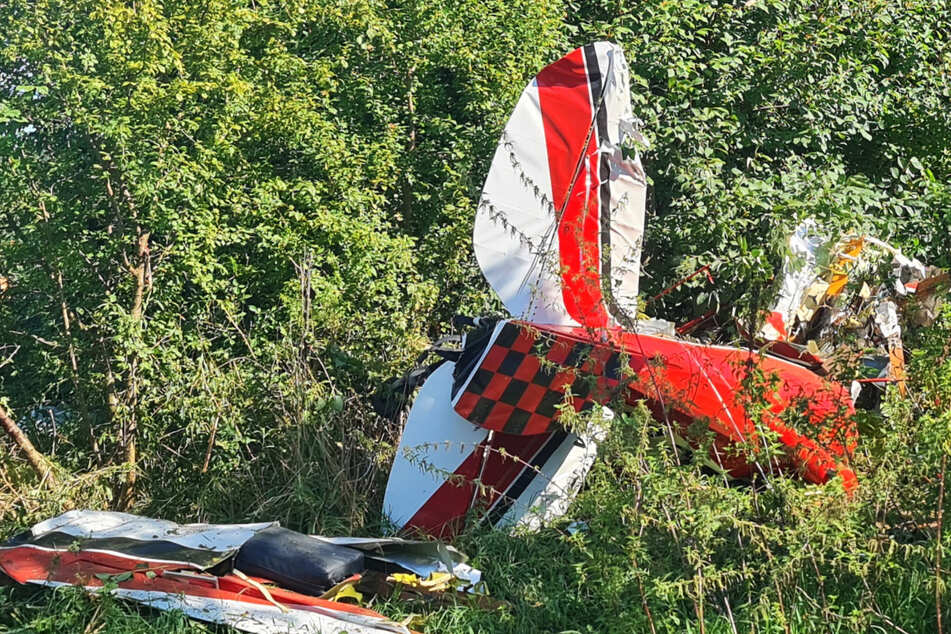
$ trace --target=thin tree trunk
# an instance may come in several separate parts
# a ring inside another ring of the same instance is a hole
[[[88,427],[91,449],[99,466],[103,464],[101,451],[96,437],[88,404],[80,383],[80,375],[75,343],[72,331],[69,308],[66,302],[63,276],[61,270],[56,266],[54,274],[58,289],[64,333],[67,343],[67,351],[71,372],[71,381],[73,385],[81,418]]]
[[[937,634],[943,634],[943,630],[942,613],[943,609],[942,600],[942,591],[944,582],[942,572],[942,557],[943,545],[942,541],[944,506],[945,482],[947,463],[947,452],[942,457],[939,490],[939,496],[937,514],[937,536],[936,534],[937,547],[935,573],[935,591],[936,615]]]
[[[88,406],[80,386],[78,364],[75,345],[72,332],[68,306],[66,302],[63,274],[57,263],[51,268],[47,267],[47,272],[56,283],[60,305],[63,325],[71,371],[71,378],[75,391],[81,419],[89,425],[89,433],[92,450],[100,467],[102,460],[100,449],[91,424],[91,419]],[[38,206],[46,223],[51,219],[44,200],[36,183],[31,183],[31,189],[37,198]],[[47,234],[52,240],[52,235]]]
[[[124,448],[124,455],[127,468],[126,477],[120,501],[120,508],[128,508],[133,499],[137,476],[136,472],[137,458],[137,420],[138,386],[137,376],[138,362],[138,352],[132,354],[127,383],[126,399],[128,404],[128,416],[125,421]],[[136,266],[130,271],[135,280],[135,291],[131,313],[134,326],[137,331],[141,330],[145,292],[148,285],[147,270],[149,258],[149,232],[138,231]]]
[[[6,433],[21,450],[40,479],[51,485],[56,485],[56,479],[50,462],[38,451],[5,409],[0,406],[0,424]]]
[[[109,178],[105,179],[105,188],[113,204],[117,219],[121,227],[122,217],[118,209],[119,199],[125,204],[132,219],[136,224],[136,256],[132,263],[123,252],[123,259],[127,270],[134,280],[135,288],[130,314],[138,345],[141,334],[146,293],[151,287],[150,250],[150,233],[142,228],[135,199],[121,171],[106,152],[99,148],[100,157],[109,172]],[[129,356],[129,367],[123,404],[116,390],[116,381],[111,369],[107,374],[109,408],[114,418],[120,413],[121,427],[122,449],[127,472],[116,502],[120,509],[128,508],[134,498],[136,480],[137,452],[138,381],[138,353],[136,349]],[[119,187],[118,197],[111,184],[113,179]]]

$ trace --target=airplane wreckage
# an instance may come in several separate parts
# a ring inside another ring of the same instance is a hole
[[[466,564],[466,556],[446,544],[392,538],[331,538],[305,535],[279,527],[276,522],[237,525],[179,524],[122,513],[99,511],[71,511],[38,524],[0,546],[0,572],[19,583],[51,587],[78,586],[92,592],[106,591],[118,597],[161,610],[178,610],[192,618],[258,634],[350,634],[409,633],[407,626],[390,620],[378,613],[343,600],[361,601],[364,593],[391,596],[406,588],[431,601],[480,591],[482,573]]]
[[[507,318],[457,318],[455,325],[469,328],[456,349],[433,346],[441,359],[390,384],[390,392],[407,395],[422,384],[409,412],[386,491],[383,513],[399,528],[445,537],[453,535],[471,513],[491,525],[533,527],[564,513],[595,458],[604,427],[593,422],[583,430],[558,423],[565,413],[596,410],[609,419],[611,402],[645,403],[655,418],[665,425],[671,445],[691,448],[689,427],[699,423],[713,435],[708,463],[732,477],[747,479],[780,469],[818,485],[836,478],[850,495],[859,484],[849,462],[858,440],[854,406],[874,404],[886,382],[906,390],[898,313],[906,307],[927,321],[947,277],[869,236],[852,236],[833,241],[809,220],[792,235],[779,298],[763,329],[736,327],[748,340],[745,347],[712,344],[702,331],[715,317],[713,313],[678,328],[668,321],[640,317],[638,297],[647,179],[638,154],[628,149],[642,143],[631,107],[628,69],[621,47],[600,41],[578,49],[543,69],[524,90],[505,128],[490,167],[474,223],[473,246],[481,270],[511,316]],[[829,379],[826,357],[841,351],[838,335],[846,331],[867,348],[884,342],[884,355],[862,354],[865,370],[876,375],[859,379],[849,388]],[[786,457],[765,461],[744,459],[764,444],[767,431],[781,442]],[[751,390],[767,404],[753,416],[746,404]],[[887,264],[896,284],[874,282]],[[755,377],[774,377],[776,382],[756,387]]]
[[[790,237],[779,296],[762,328],[735,324],[747,346],[718,345],[701,336],[711,314],[683,326],[640,316],[638,296],[647,181],[639,156],[624,153],[640,138],[631,107],[628,69],[621,47],[601,41],[576,50],[543,69],[524,90],[504,130],[488,174],[474,224],[474,248],[480,268],[511,316],[504,318],[457,318],[453,325],[467,330],[455,346],[438,341],[408,374],[386,386],[376,400],[380,414],[395,415],[416,390],[385,491],[383,514],[401,533],[451,538],[472,515],[494,526],[535,528],[565,513],[595,459],[614,402],[643,403],[665,428],[672,446],[692,450],[688,428],[699,423],[712,434],[708,462],[725,474],[749,480],[766,469],[786,471],[816,485],[838,479],[849,494],[859,485],[849,462],[858,440],[855,407],[874,407],[885,384],[906,390],[901,321],[921,326],[933,319],[949,274],[927,267],[870,236],[828,237],[809,219]],[[251,632],[409,632],[407,626],[338,599],[358,592],[391,593],[410,586],[432,599],[442,589],[453,599],[482,590],[481,573],[465,564],[465,555],[440,542],[382,538],[315,538],[267,524],[185,526],[118,513],[73,511],[47,521],[0,546],[0,571],[19,583],[79,586]],[[848,387],[827,378],[831,361],[848,347],[864,373]],[[786,450],[782,459],[748,460],[769,432]],[[752,412],[742,394],[756,388],[766,406]],[[755,376],[775,378],[757,389]]]

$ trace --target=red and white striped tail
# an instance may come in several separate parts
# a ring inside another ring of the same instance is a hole
[[[626,159],[621,148],[636,136],[630,100],[629,73],[622,49],[606,41],[580,47],[541,71],[524,90],[503,133],[488,174],[474,226],[474,247],[482,272],[513,316],[537,323],[595,328],[619,325],[619,317],[636,314],[647,180],[639,158]]]

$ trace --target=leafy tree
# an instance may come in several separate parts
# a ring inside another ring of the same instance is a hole
[[[869,231],[936,265],[951,265],[947,196],[951,159],[948,150],[951,133],[947,68],[949,10],[944,4],[924,1],[901,5],[887,2],[852,3],[757,0],[742,3],[648,2],[633,7],[609,0],[576,4],[568,17],[574,43],[608,36],[624,44],[631,65],[634,107],[653,143],[644,163],[654,183],[652,213],[647,230],[647,292],[657,292],[672,281],[672,268],[688,274],[701,263],[713,264],[719,283],[709,293],[722,304],[749,303],[756,298],[755,286],[765,287],[780,263],[785,236],[807,215],[838,231]],[[672,296],[689,315],[696,287]]]

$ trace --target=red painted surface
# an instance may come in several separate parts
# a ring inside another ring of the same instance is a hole
[[[473,451],[447,481],[443,483],[406,524],[407,529],[416,530],[428,535],[447,538],[459,531],[462,521],[469,510],[471,502],[475,499],[475,507],[489,508],[527,466],[531,458],[546,442],[550,434],[540,434],[529,436],[517,436],[496,432],[490,443],[484,441]],[[481,481],[484,486],[473,499],[480,469],[482,473]],[[483,457],[486,467],[482,470]]]
[[[216,576],[197,572],[177,564],[163,564],[150,561],[116,556],[107,553],[84,551],[74,552],[22,546],[0,550],[0,568],[10,577],[21,584],[36,581],[49,581],[94,588],[102,587],[108,582],[95,575],[113,576],[131,572],[129,578],[115,582],[118,588],[236,601],[259,605],[274,605],[255,586],[244,579],[231,575]],[[273,599],[288,608],[306,610],[313,608],[383,618],[379,613],[352,605],[313,597],[270,585],[267,590]],[[270,583],[265,579],[255,579],[260,583]]]
[[[824,483],[838,473],[849,492],[858,484],[847,463],[857,441],[857,431],[851,417],[854,412],[848,393],[841,385],[826,380],[799,365],[739,348],[707,345],[680,340],[614,330],[593,330],[522,323],[519,337],[510,348],[491,349],[480,369],[492,373],[491,394],[500,393],[513,377],[502,374],[490,359],[502,358],[511,350],[533,349],[535,341],[547,335],[555,340],[543,355],[549,362],[560,364],[583,343],[591,348],[581,367],[562,370],[548,388],[563,393],[570,387],[574,395],[580,393],[577,377],[594,377],[596,386],[583,398],[573,399],[576,411],[591,401],[607,404],[618,396],[632,404],[644,399],[658,420],[669,421],[681,432],[696,421],[703,421],[716,435],[715,447],[719,450],[738,443],[747,443],[755,456],[764,428],[777,433],[789,457],[775,466],[800,473],[809,482]],[[725,458],[722,451],[712,457],[736,477],[750,477],[756,467],[738,457]],[[626,374],[621,380],[606,373],[606,363],[620,353],[625,359]],[[497,410],[480,425],[500,432],[507,425],[506,410]],[[526,427],[523,434],[548,432],[558,416],[547,419],[547,425]],[[471,399],[459,398],[455,410],[466,418],[473,414],[467,406]],[[523,367],[536,368],[539,360],[530,356],[522,361]],[[759,408],[749,396],[751,389],[761,389]]]
[[[590,327],[599,327],[608,324],[601,291],[599,161],[597,132],[592,129],[593,112],[588,75],[585,66],[583,50],[579,48],[541,71],[536,78],[543,121],[554,207],[561,216],[558,220],[558,235],[563,299],[566,310],[578,323]]]
[[[787,337],[787,328],[784,322],[782,314],[774,311],[767,316],[767,321],[775,330],[778,334],[778,341],[785,341]]]
[[[662,416],[661,405],[669,412],[669,417],[682,422],[705,421],[717,435],[730,442],[748,442],[755,446],[758,439],[757,423],[778,433],[790,456],[791,464],[781,466],[798,470],[807,481],[822,484],[838,473],[848,491],[854,490],[858,483],[847,462],[857,442],[857,432],[852,417],[854,410],[847,391],[839,384],[823,379],[807,369],[792,363],[738,348],[714,346],[617,330],[608,334],[608,342],[595,342],[597,346],[619,349],[630,355],[629,365],[634,375],[627,385],[626,400],[631,403],[645,399]],[[742,397],[750,391],[744,384],[760,373],[768,383],[775,379],[775,391],[762,386],[766,408],[755,421]],[[570,340],[593,341],[589,331],[577,328],[539,326],[532,323],[532,328]],[[807,429],[793,429],[781,416],[790,411],[803,411]],[[734,475],[741,477],[753,473],[751,464],[726,465]]]

